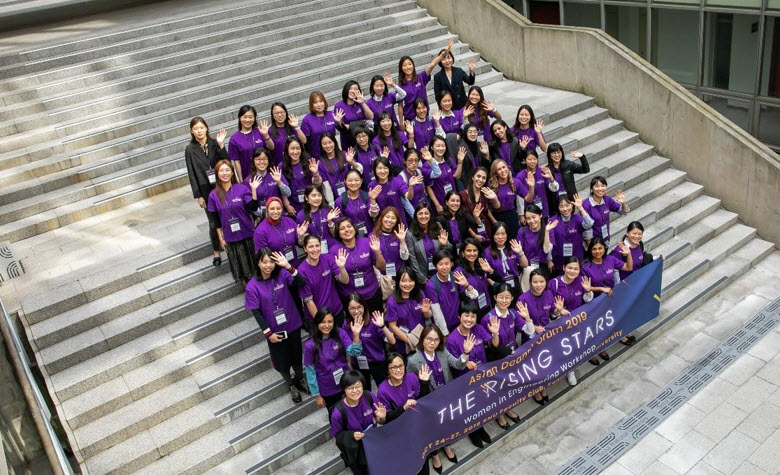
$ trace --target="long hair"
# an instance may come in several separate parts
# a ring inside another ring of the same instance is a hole
[[[491,124],[490,129],[492,136],[492,138],[489,144],[497,149],[501,145],[501,141],[497,138],[495,133],[493,133],[493,130],[496,125],[499,125],[504,127],[506,131],[506,138],[509,143],[511,143],[513,137],[510,131],[508,126],[505,121],[501,119],[497,119]]]
[[[530,116],[529,128],[533,129],[535,127],[536,123],[535,115],[530,105],[524,104],[519,107],[517,112],[515,116],[515,121],[514,128],[516,132],[521,129],[521,125],[518,117],[520,112],[524,109],[528,111]]]
[[[497,159],[492,162],[488,182],[489,186],[492,190],[497,192],[499,185],[499,180],[497,174],[497,169],[499,164],[503,164],[507,167],[509,175],[507,182],[513,192],[515,192],[514,180],[512,178],[511,174],[511,170],[508,165],[503,159]]]
[[[403,70],[402,66],[405,61],[408,60],[412,63],[413,69],[411,76],[410,83],[416,83],[417,79],[416,67],[413,59],[409,56],[404,56],[399,60],[398,71],[398,81],[399,85],[403,85],[407,84]]]
[[[405,275],[415,283],[409,297],[412,300],[420,302],[422,299],[422,291],[412,272],[411,268],[404,265],[397,272],[395,279],[395,288],[393,292],[393,297],[396,303],[400,304],[404,301],[400,287],[400,282],[403,275]]]
[[[289,116],[288,110],[284,104],[280,102],[274,102],[271,107],[271,125],[269,131],[269,135],[275,138],[280,136],[279,129],[273,116],[273,110],[275,107],[279,107],[283,109],[285,113],[285,116],[283,128],[284,128],[288,137],[294,136],[294,131],[288,122]]]
[[[259,281],[263,281],[262,273],[259,269],[259,266],[262,260],[267,257],[273,261],[273,253],[274,251],[267,247],[263,247],[256,253],[254,261],[255,261],[255,278]],[[275,279],[280,272],[280,267],[276,264],[269,276],[269,279]]]
[[[319,361],[319,356],[324,338],[321,332],[319,331],[318,326],[324,319],[329,314],[333,320],[332,312],[326,307],[321,307],[316,313],[313,319],[313,324],[314,330],[312,336],[312,340],[314,344],[313,358],[316,365]],[[339,335],[339,329],[335,324],[335,318],[334,320],[334,324],[330,332],[327,336],[336,342],[338,346],[338,352],[346,357],[346,351]]]
[[[428,210],[431,217],[427,227],[427,234],[431,240],[436,240],[441,229],[439,223],[434,219],[433,214],[430,210],[426,201],[421,201],[417,206],[414,211],[412,222],[409,229],[416,239],[422,239],[424,234],[424,233],[418,221],[417,215],[421,210],[426,209]]]
[[[396,207],[392,206],[388,206],[382,210],[376,219],[374,227],[373,232],[377,235],[382,232],[382,222],[385,216],[389,214],[393,214],[396,219],[396,224],[391,231],[391,236],[394,231],[398,229],[399,224],[402,224],[401,216],[399,211]]]
[[[389,93],[387,85],[384,79],[381,75],[374,75],[371,79],[368,92],[372,97],[374,94],[374,86],[377,82],[381,82],[384,86],[384,91],[381,97],[383,98]]]
[[[358,82],[353,80],[348,80],[344,85],[342,89],[342,95],[341,93],[342,101],[346,104],[349,98],[349,91],[353,85],[355,85],[359,88],[357,89],[362,91]]]
[[[258,147],[254,149],[252,159],[250,166],[250,170],[249,177],[255,176],[258,172],[255,165],[255,159],[261,156],[261,155],[265,155],[268,160],[269,164],[266,170],[267,173],[270,169],[271,165],[270,166],[271,159],[270,161],[271,153],[267,148],[263,147]]]
[[[509,250],[509,240],[515,238],[511,236],[510,237],[505,223],[501,221],[497,221],[493,225],[488,249],[490,254],[493,259],[499,259],[499,251],[495,240],[495,236],[501,228],[507,235],[507,239],[505,244],[505,248]]]
[[[548,218],[545,218],[541,208],[535,204],[530,204],[525,207],[525,213],[532,213],[540,216],[540,229],[538,233],[537,240],[537,245],[541,248],[543,248],[544,241],[545,235],[545,229],[548,222]],[[521,232],[532,232],[528,226]]]
[[[199,116],[192,118],[189,125],[191,137],[191,143],[199,143],[192,132],[192,128],[199,123],[202,123],[206,128],[206,142],[212,140],[209,133],[209,128],[204,118]]]
[[[218,176],[219,176],[218,172],[220,168],[224,165],[229,167],[231,171],[231,177],[230,184],[237,184],[236,174],[235,176],[235,170],[230,160],[220,160],[215,166],[214,171],[217,176],[217,183],[215,189],[218,198],[221,203],[226,203],[225,199],[227,191],[223,183],[219,180]]]
[[[473,238],[470,237],[463,240],[458,256],[458,265],[468,274],[483,278],[485,277],[485,273],[480,266],[478,261],[475,261],[472,269],[472,264],[467,261],[465,257],[465,251],[468,246],[471,245],[475,246],[478,252],[478,258],[479,260],[479,253],[480,247],[478,242]]]
[[[289,148],[293,142],[297,143],[301,150],[300,161],[303,171],[306,176],[310,176],[308,165],[309,155],[298,137],[292,135],[287,137],[284,146],[284,150],[282,164],[282,173],[289,182],[291,182],[293,178],[292,161],[289,154]]]
[[[319,207],[319,209],[325,209],[329,210],[331,209],[330,205],[326,202],[323,188],[322,184],[311,184],[306,186],[304,193],[305,198],[308,198],[309,194],[314,191],[318,191],[322,196],[322,202]],[[311,220],[311,206],[308,200],[304,199],[303,207],[302,208],[305,220]]]
[[[401,141],[401,138],[397,128],[390,114],[386,112],[381,112],[375,119],[375,128],[380,144],[381,148],[387,147],[390,148],[387,137],[381,129],[380,126],[380,122],[385,118],[389,119],[391,123],[390,130],[390,135],[392,139],[394,149],[399,150],[403,149],[404,145]]]
[[[343,172],[346,165],[345,157],[333,133],[329,132],[324,132],[320,138],[320,145],[321,155],[320,159],[325,166],[331,173],[335,171]],[[325,139],[328,139],[332,141],[334,145],[334,157],[337,163],[337,170],[334,170],[330,159],[326,157],[322,144]]]
[[[474,193],[474,185],[470,184],[466,189],[468,195],[471,202],[472,206],[476,206],[480,200],[481,192],[479,195]],[[473,177],[476,173],[481,171],[485,173],[486,176],[485,185],[490,186],[489,182],[488,184],[489,173],[487,169],[481,166],[480,166],[473,169],[472,176],[472,183],[473,181]]]
[[[417,347],[418,351],[424,351],[423,343],[429,334],[434,333],[439,337],[439,343],[435,350],[436,351],[443,351],[445,348],[445,338],[441,330],[435,324],[431,323],[426,325],[421,332]]]
[[[481,126],[485,124],[488,119],[488,112],[483,103],[485,102],[484,94],[480,86],[470,86],[467,96],[468,98],[474,90],[479,94],[479,101],[472,117],[470,121],[480,125]],[[474,121],[473,118],[477,118],[477,121]]]
[[[450,219],[454,218],[456,221],[461,222],[465,220],[466,213],[463,206],[462,199],[459,193],[454,190],[449,190],[451,191],[447,192],[444,198],[444,203],[442,203],[443,211],[442,216],[446,218]],[[452,196],[457,196],[461,200],[461,204],[457,211],[453,215],[446,204]]]
[[[249,105],[244,105],[240,107],[240,108],[237,114],[238,122],[237,128],[240,132],[242,129],[241,117],[247,113],[251,111],[255,118],[254,122],[251,128],[253,130],[258,127],[257,118],[257,111],[253,106]]]

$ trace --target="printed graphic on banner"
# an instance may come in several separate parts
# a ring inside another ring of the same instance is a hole
[[[430,452],[449,444],[493,420],[506,411],[524,402],[562,378],[571,370],[658,315],[660,308],[662,261],[658,260],[634,273],[614,288],[613,296],[602,295],[568,315],[550,323],[543,333],[538,334],[505,359],[484,364],[419,400],[413,410],[407,411],[388,425],[366,432],[363,441],[371,475],[417,473]]]

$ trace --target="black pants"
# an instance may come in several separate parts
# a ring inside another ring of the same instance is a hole
[[[301,332],[300,328],[288,333],[288,338],[278,343],[272,343],[268,342],[269,352],[273,367],[279,372],[288,385],[292,385],[294,381],[305,377],[302,365],[302,351]],[[290,373],[291,368],[294,372],[294,380]]]
[[[366,381],[366,388],[363,389],[370,391],[372,386],[370,381],[373,380],[376,388],[386,379],[386,375],[385,362],[369,362],[369,369],[365,370],[361,369],[360,371],[363,375]]]
[[[206,210],[205,213],[206,213],[209,225],[209,236],[213,251],[220,251],[221,247],[219,239],[217,232],[217,229],[220,225],[215,217],[210,213]]]

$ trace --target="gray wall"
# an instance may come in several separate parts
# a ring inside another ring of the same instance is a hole
[[[692,181],[703,185],[707,193],[721,199],[725,208],[738,213],[745,223],[756,228],[762,237],[775,243],[780,242],[780,209],[776,204],[779,197],[780,158],[766,146],[732,123],[647,62],[601,31],[593,29],[533,24],[500,0],[417,0],[420,4],[511,79],[582,93],[594,97],[597,103],[625,122],[627,127],[639,133],[643,141],[655,146],[659,153],[671,159],[674,167],[686,171]]]

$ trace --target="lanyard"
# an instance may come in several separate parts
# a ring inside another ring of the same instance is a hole
[[[268,288],[267,289],[271,296],[273,304],[275,309],[279,308],[278,304],[277,303],[277,298],[276,293],[274,289],[276,283],[275,279],[271,278],[264,281],[263,280],[263,285]],[[270,280],[270,287],[269,289],[267,285]]]
[[[279,221],[279,225],[275,225],[271,224],[271,228],[275,231],[282,241],[283,246],[286,247],[289,245],[286,240],[285,234],[284,232],[279,230],[278,228],[280,228],[282,224],[282,222],[283,216]]]

